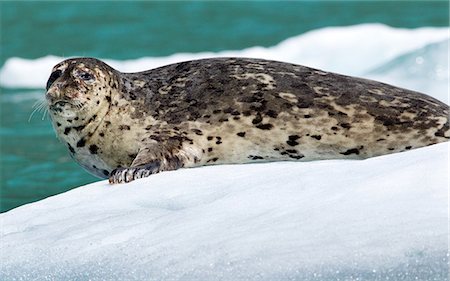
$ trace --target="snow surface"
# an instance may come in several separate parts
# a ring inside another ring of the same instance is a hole
[[[448,216],[449,144],[444,143],[406,152],[364,160],[300,162],[282,162],[258,164],[213,166],[166,172],[126,184],[112,186],[103,181],[80,187],[65,193],[0,214],[1,237],[0,254],[0,280],[448,280]]]

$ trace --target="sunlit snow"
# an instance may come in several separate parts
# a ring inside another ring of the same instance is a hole
[[[111,186],[105,181],[92,184],[1,214],[1,276],[7,279],[44,280],[99,280],[446,280],[447,276],[448,144],[446,143],[407,152],[358,161],[283,162],[246,165],[223,165],[166,172],[127,184]]]

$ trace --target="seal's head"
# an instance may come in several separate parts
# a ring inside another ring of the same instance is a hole
[[[47,90],[46,97],[52,119],[56,119],[79,120],[89,118],[103,108],[109,106],[111,99],[111,87],[118,87],[117,71],[101,61],[93,58],[72,58],[64,61],[56,65],[53,69],[47,83]]]

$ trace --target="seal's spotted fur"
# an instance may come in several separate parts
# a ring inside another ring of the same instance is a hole
[[[162,171],[212,164],[286,160],[347,159],[358,159],[408,150],[449,140],[449,107],[441,102],[426,95],[373,81],[336,74],[292,64],[258,59],[220,58],[184,62],[138,73],[122,73],[94,58],[76,58],[64,61],[55,66],[48,82],[47,97],[54,126],[59,137],[67,146],[73,158],[91,173],[100,177],[109,177],[111,183],[126,182]]]

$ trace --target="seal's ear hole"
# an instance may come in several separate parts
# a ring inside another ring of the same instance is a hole
[[[61,76],[62,72],[61,70],[54,70],[56,71],[52,72],[47,82],[46,88],[47,92],[48,90],[54,82],[55,81]]]

